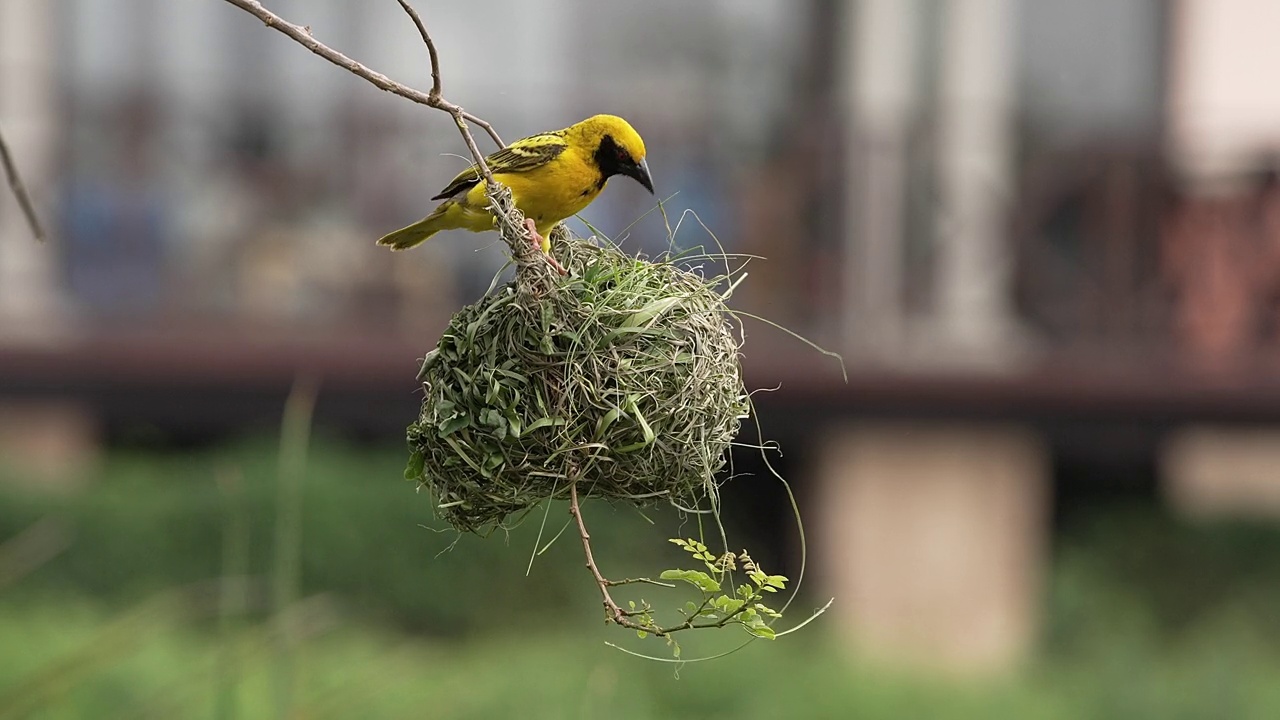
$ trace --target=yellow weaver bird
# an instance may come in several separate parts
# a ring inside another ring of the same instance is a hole
[[[626,120],[612,115],[596,115],[562,130],[537,134],[517,141],[487,157],[486,161],[495,179],[510,188],[516,205],[526,217],[526,226],[543,252],[549,252],[550,243],[546,236],[557,223],[583,210],[597,197],[612,176],[621,175],[633,178],[653,194],[654,189],[645,157],[644,141]],[[493,229],[494,219],[489,211],[484,182],[477,166],[473,165],[457,175],[433,200],[445,201],[422,220],[382,237],[377,243],[399,251],[416,246],[441,230],[458,229],[480,232]]]

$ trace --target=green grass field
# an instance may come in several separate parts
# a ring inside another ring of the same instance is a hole
[[[833,718],[1274,718],[1280,705],[1279,669],[1274,650],[1249,641],[1242,629],[1206,633],[1206,637],[1176,647],[1124,646],[1097,655],[1040,662],[1008,680],[978,682],[911,679],[843,662],[812,638],[754,646],[728,658],[679,668],[636,660],[602,644],[606,635],[591,622],[554,632],[508,633],[451,640],[407,637],[385,628],[314,618],[305,638],[289,651],[277,647],[278,636],[267,626],[257,625],[223,633],[196,626],[162,610],[109,615],[83,602],[0,603],[0,717],[77,718],[149,717],[168,718],[276,718],[280,692],[280,652],[293,652],[289,718],[347,718]]]
[[[260,443],[194,454],[114,452],[87,491],[67,496],[42,495],[0,483],[0,543],[45,518],[56,518],[75,532],[69,548],[0,588],[0,718],[886,718],[1010,718],[1187,719],[1280,717],[1280,541],[1275,527],[1186,527],[1151,512],[1109,513],[1060,537],[1047,593],[1041,650],[1020,671],[1002,679],[978,681],[892,674],[849,659],[828,644],[834,620],[824,617],[793,637],[756,643],[725,659],[681,666],[637,660],[603,644],[608,639],[662,655],[662,645],[645,645],[601,623],[596,597],[573,543],[559,542],[524,573],[541,524],[540,516],[505,536],[462,539],[453,551],[437,556],[455,537],[421,528],[432,523],[427,501],[400,479],[404,452],[398,449],[360,449],[318,441],[308,462],[292,566],[298,578],[283,612],[277,612],[278,499],[274,448]],[[621,573],[650,571],[670,558],[661,514],[656,528],[633,514],[595,505],[600,553]],[[686,657],[736,641],[737,634],[687,646]],[[230,467],[244,479],[232,494],[214,480]],[[244,593],[212,580],[226,574],[250,577]],[[549,516],[547,534],[560,530],[559,508]]]

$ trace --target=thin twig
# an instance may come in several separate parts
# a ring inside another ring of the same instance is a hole
[[[458,125],[481,173],[489,183],[494,182],[484,159],[464,123],[475,116],[465,112],[461,107],[446,100],[436,92],[425,93],[397,82],[316,40],[311,34],[309,28],[290,23],[267,9],[257,0],[225,0],[258,18],[267,26],[284,34],[326,60],[368,81],[379,88],[418,103],[442,110],[451,114]],[[436,81],[433,90],[438,90],[439,84],[438,56],[434,45],[424,28],[422,33],[431,56],[433,77]],[[402,0],[397,1],[416,19],[416,13]],[[421,20],[416,20],[421,29]]]
[[[506,148],[505,143],[490,123],[469,112],[463,111],[462,115],[464,119],[479,126],[485,130],[499,148]]]
[[[538,271],[517,274],[527,292],[535,296],[542,294],[550,285],[549,268],[553,267],[563,275],[563,270],[551,255],[533,251],[530,244],[535,238],[531,222],[527,227],[523,214],[515,207],[514,198],[509,189],[496,182],[466,123],[471,121],[483,126],[501,149],[505,144],[490,124],[443,98],[438,55],[434,42],[417,12],[406,0],[396,0],[402,9],[409,15],[428,50],[433,81],[432,89],[428,97],[431,105],[450,113],[486,182],[486,193],[501,236],[507,243],[516,262],[524,269],[537,268]]]
[[[10,153],[2,132],[0,132],[0,162],[3,166],[10,187],[24,214],[28,224],[37,241],[44,241],[46,237],[27,190]]]
[[[442,83],[439,71],[439,60],[437,50],[424,24],[415,9],[405,0],[397,0],[402,9],[409,15],[415,25],[428,49],[431,64],[432,86],[429,95],[433,97],[440,98],[442,91]]]
[[[667,627],[633,621],[632,616],[644,616],[648,614],[648,609],[634,610],[623,610],[612,597],[608,588],[633,582],[649,582],[660,585],[664,584],[646,579],[631,579],[624,581],[612,581],[604,577],[596,564],[590,542],[590,536],[582,516],[577,490],[577,481],[570,483],[570,500],[569,511],[576,523],[584,550],[585,564],[595,580],[601,595],[606,614],[606,621],[631,629],[645,632],[661,638],[683,630],[721,628],[731,623],[749,607],[745,603],[737,610],[714,621],[699,623],[694,622],[701,611],[708,607],[712,599],[710,595],[705,596],[701,606],[694,612],[688,615],[684,622]]]
[[[570,484],[570,513],[573,517],[577,525],[585,556],[585,564],[595,580],[602,595],[602,600],[608,619],[619,625],[635,629],[647,629],[630,620],[627,614],[616,603],[609,592],[610,583],[601,573],[595,562],[590,542],[590,535],[582,518],[577,491],[577,484],[576,480]]]
[[[439,99],[442,93],[442,83],[439,68],[439,58],[435,44],[416,10],[405,0],[397,0],[401,7],[410,17],[428,49],[431,64],[432,86],[429,96]],[[462,111],[461,115],[466,120],[484,128],[500,149],[506,147],[505,143],[489,123],[468,112]]]
[[[466,129],[464,112],[462,108],[446,100],[437,92],[439,85],[438,57],[433,43],[424,28],[422,33],[430,54],[432,63],[432,74],[436,81],[432,93],[425,93],[401,84],[316,40],[311,34],[309,28],[290,23],[267,9],[257,0],[225,0],[258,18],[267,26],[284,34],[326,60],[368,81],[381,89],[421,104],[448,112],[454,117],[482,174],[488,182],[493,182],[492,176],[474,140]],[[421,23],[404,0],[398,0],[422,28]]]
[[[225,0],[260,19],[265,25],[286,35],[315,54],[385,90],[417,103],[445,111],[452,116],[481,176],[485,179],[487,192],[500,234],[511,250],[513,257],[520,266],[541,268],[529,283],[533,289],[548,287],[552,257],[533,248],[533,235],[526,229],[523,216],[515,206],[510,191],[495,180],[467,125],[468,121],[484,127],[499,146],[506,146],[490,124],[445,99],[440,93],[440,76],[438,56],[434,43],[417,14],[405,0],[396,0],[413,20],[427,46],[432,66],[433,87],[431,93],[425,93],[394,81],[316,40],[308,28],[291,23],[268,10],[257,0]]]
[[[263,7],[257,0],[225,0],[258,18],[268,27],[275,29],[289,37],[324,59],[361,77],[383,90],[393,93],[420,104],[447,110],[427,94],[396,82],[314,39],[307,28],[292,24]]]
[[[627,578],[619,580],[608,580],[607,584],[611,587],[621,586],[631,584],[649,584],[666,588],[675,588],[676,585],[651,579],[652,578]]]

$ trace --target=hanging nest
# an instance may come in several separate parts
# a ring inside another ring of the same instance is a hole
[[[554,243],[556,257],[571,273],[532,291],[522,266],[515,280],[455,314],[437,346],[425,359],[420,376],[425,391],[420,416],[406,431],[411,454],[405,476],[429,490],[439,516],[461,531],[484,532],[548,499],[567,497],[570,482],[577,480],[580,495],[638,504],[666,503],[691,509],[717,499],[716,475],[749,407],[741,372],[739,345],[726,304],[727,276],[708,278],[667,261],[649,262],[589,241],[562,237]]]

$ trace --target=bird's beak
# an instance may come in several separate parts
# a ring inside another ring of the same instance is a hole
[[[650,172],[646,160],[641,160],[639,163],[633,166],[628,174],[635,179],[652,194],[655,193]]]

